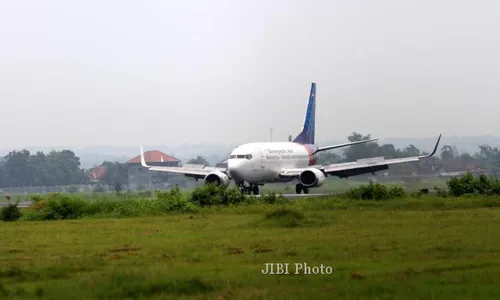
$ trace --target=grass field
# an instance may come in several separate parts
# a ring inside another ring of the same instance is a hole
[[[194,213],[172,213],[161,216],[126,218],[86,218],[78,220],[0,223],[0,298],[27,299],[41,297],[48,299],[112,298],[119,299],[355,299],[500,299],[500,211],[494,207],[500,204],[498,198],[438,198],[427,196],[422,198],[381,201],[351,201],[332,198],[300,200],[284,205],[250,205],[203,208]],[[333,274],[315,275],[294,274],[294,263],[305,263],[311,266],[332,266]],[[266,263],[290,263],[290,275],[262,275]]]

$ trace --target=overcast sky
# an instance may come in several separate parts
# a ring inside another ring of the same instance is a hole
[[[395,137],[435,137],[440,131],[445,135],[500,135],[500,1],[418,0],[348,0],[307,0],[117,1],[16,1],[0,0],[0,91],[2,148],[34,146],[65,146],[161,144],[172,145],[203,142],[235,143],[268,140],[271,126],[275,140],[286,140],[289,134],[296,135],[301,131],[311,82],[317,82],[316,140],[342,140],[353,131],[368,133],[384,139]]]

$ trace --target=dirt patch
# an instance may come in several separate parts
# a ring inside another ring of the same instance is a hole
[[[143,233],[143,234],[148,235],[155,234],[153,233],[161,232],[161,229],[150,229],[152,230],[148,230],[144,232]]]
[[[25,252],[24,250],[16,249],[11,249],[6,252],[8,253],[21,253]]]
[[[274,252],[274,250],[273,249],[265,248],[261,248],[254,250],[254,253],[267,253]]]
[[[354,273],[351,273],[350,278],[353,279],[363,279],[366,277],[360,273],[356,272],[352,272]]]
[[[131,252],[140,250],[140,248],[136,247],[124,247],[122,248],[118,248],[109,250],[107,251],[113,253],[126,252]]]
[[[246,252],[243,249],[239,248],[230,248],[227,250],[227,254],[232,255],[242,254]]]

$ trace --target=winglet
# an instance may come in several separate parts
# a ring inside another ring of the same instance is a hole
[[[149,168],[149,167],[146,163],[144,155],[143,147],[141,143],[140,150],[141,165],[144,167]]]
[[[427,158],[433,156],[437,151],[440,141],[442,134],[440,134],[433,150],[431,154],[419,156],[419,158]]]

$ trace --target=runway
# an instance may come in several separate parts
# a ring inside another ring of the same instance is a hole
[[[327,196],[331,194],[323,193],[319,193],[317,194],[282,194],[283,197],[291,199],[298,198],[316,197]],[[29,207],[32,203],[31,201],[20,201],[18,205],[19,208],[25,208]],[[5,207],[9,203],[5,202],[0,202],[0,207]],[[263,195],[257,195],[254,197],[260,197]],[[281,194],[276,194],[277,196]]]

